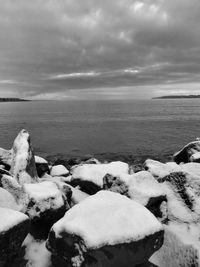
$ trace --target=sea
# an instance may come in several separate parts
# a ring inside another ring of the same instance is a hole
[[[0,103],[0,147],[7,149],[11,148],[14,139],[21,129],[25,129],[29,131],[35,154],[45,157],[49,156],[64,155],[68,157],[72,157],[90,155],[106,157],[111,154],[114,159],[118,155],[136,157],[148,157],[157,158],[165,156],[169,157],[187,143],[194,140],[200,136],[200,99],[154,99],[150,100],[99,100],[41,101]]]

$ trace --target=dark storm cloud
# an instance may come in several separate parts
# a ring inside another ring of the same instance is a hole
[[[161,93],[167,90],[171,92],[196,92],[200,79],[200,0],[140,0],[136,1],[130,0],[112,0],[108,1],[86,0],[45,0],[9,0],[0,2],[0,96],[11,95],[51,98],[62,96],[71,97],[80,94],[99,94],[120,96],[122,92],[129,95],[132,91],[137,96],[149,96],[149,94]]]

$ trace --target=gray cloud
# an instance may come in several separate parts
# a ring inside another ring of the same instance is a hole
[[[63,0],[59,1],[53,0],[9,0],[0,2],[0,96],[13,95],[27,97],[46,97],[50,98],[62,96],[73,97],[80,95],[96,94],[120,97],[121,94],[128,95],[132,94],[145,97],[166,91],[177,92],[197,92],[200,79],[200,4],[199,0],[119,0],[102,1],[92,0]]]

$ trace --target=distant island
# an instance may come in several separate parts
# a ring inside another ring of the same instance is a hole
[[[32,101],[30,100],[22,99],[18,98],[0,98],[0,102],[19,102]]]
[[[167,95],[169,96],[165,96],[155,97],[151,99],[195,99],[193,98],[197,99],[195,98],[200,98],[200,95]]]

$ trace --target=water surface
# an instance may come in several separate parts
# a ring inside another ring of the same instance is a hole
[[[49,101],[27,102],[0,103],[0,146],[8,149],[11,147],[13,140],[20,129],[24,128],[30,131],[33,145],[37,154],[44,155],[54,155],[58,153],[73,156],[88,154],[93,154],[112,153],[129,154],[137,156],[170,154],[173,153],[186,143],[192,140],[200,135],[200,99],[178,99],[176,100],[156,100],[120,101],[116,100],[108,101]]]

